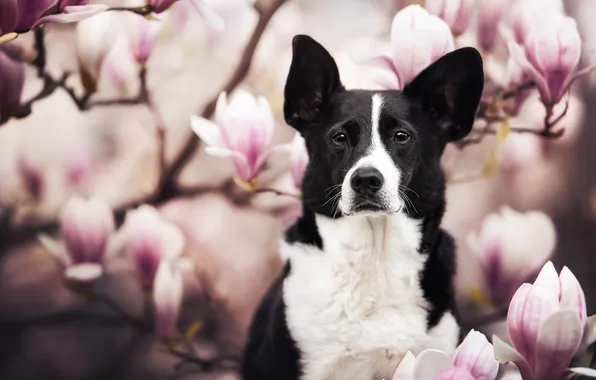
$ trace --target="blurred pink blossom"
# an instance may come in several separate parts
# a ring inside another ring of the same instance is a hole
[[[441,18],[449,25],[454,35],[459,36],[468,28],[474,7],[474,0],[425,0],[425,8],[432,14]]]
[[[504,13],[504,12],[510,8],[511,0],[479,0],[478,23],[478,29],[477,34],[478,44],[481,49],[485,51],[491,51],[499,33],[499,26]]]
[[[409,5],[397,13],[393,20],[391,28],[391,44],[392,54],[382,53],[367,59],[363,62],[370,66],[380,67],[393,72],[398,79],[398,88],[402,88],[407,84],[420,72],[436,60],[454,49],[453,37],[449,26],[441,19],[431,14],[425,9],[418,5]]]
[[[531,29],[541,26],[549,18],[550,14],[555,13],[562,14],[564,10],[563,0],[516,0],[510,9],[511,22],[516,42],[522,45],[524,44],[528,34]]]
[[[131,14],[135,18],[130,20],[128,33],[130,40],[131,48],[136,61],[142,64],[146,62],[150,55],[156,43],[163,26],[163,21],[159,20],[148,20],[147,18],[137,15]]]
[[[21,156],[18,160],[17,165],[18,173],[27,192],[30,195],[35,199],[40,199],[44,194],[46,182],[42,168],[37,165],[32,163],[27,159]]]
[[[163,341],[168,341],[175,337],[177,330],[177,326],[183,299],[183,295],[184,285],[181,270],[168,261],[162,261],[156,271],[153,296],[156,324],[156,331],[157,337]]]
[[[444,380],[495,380],[500,364],[495,360],[493,347],[482,333],[472,329],[457,349],[452,359],[449,355],[441,351],[429,349],[423,351],[415,358],[409,351],[404,357],[396,369],[391,380],[425,380],[429,379]]]
[[[581,53],[581,40],[575,20],[561,13],[553,12],[548,14],[548,22],[541,22],[531,28],[527,34],[523,49],[511,40],[509,44],[510,54],[529,76],[536,85],[541,97],[541,101],[549,108],[560,102],[574,80],[581,76],[589,73],[596,65],[579,71],[575,70],[579,64]]]
[[[0,51],[0,121],[6,120],[12,116],[20,105],[20,100],[25,78],[24,65],[23,63],[15,61],[1,50]]]
[[[308,153],[306,148],[305,141],[299,133],[297,133],[294,138],[291,144],[290,157],[290,170],[294,184],[296,188],[300,189],[305,170],[309,160]]]
[[[566,371],[569,364],[581,345],[584,335],[587,330],[587,319],[585,298],[581,286],[571,271],[565,266],[558,276],[553,264],[549,261],[544,266],[533,284],[525,283],[516,292],[509,307],[507,322],[509,337],[515,349],[511,347],[497,337],[492,338],[495,348],[495,356],[501,363],[514,362],[524,379],[557,379]]]
[[[83,84],[87,90],[92,92],[96,91],[103,63],[106,56],[113,47],[118,35],[123,18],[116,12],[104,12],[79,22],[76,28],[76,45],[77,53]]]
[[[183,252],[185,244],[184,236],[181,231],[175,224],[163,219],[158,210],[147,204],[128,212],[121,232],[124,246],[133,259],[141,284],[146,291],[153,288],[157,270],[160,263],[165,261],[172,262],[178,260]]]
[[[86,282],[94,280],[101,276],[103,272],[102,262],[111,236],[115,230],[115,223],[112,211],[108,204],[99,198],[84,199],[79,197],[73,197],[65,205],[60,214],[60,229],[62,244],[53,241],[49,237],[41,236],[40,240],[48,250],[58,258],[66,268],[65,273],[66,278],[80,282]]]
[[[517,212],[508,207],[503,207],[499,213],[490,214],[485,218],[479,231],[468,235],[468,245],[479,261],[480,266],[492,301],[499,304],[508,302],[516,290],[523,282],[528,280],[537,272],[553,253],[556,242],[556,232],[552,221],[544,212],[536,211],[523,213]]]
[[[82,2],[73,1],[59,2],[55,0],[3,0],[0,6],[0,36],[13,32],[20,33],[24,33],[40,25],[50,23],[65,23],[76,22],[108,9],[106,5],[97,4],[93,5],[81,5]],[[47,12],[54,8],[58,9],[57,6],[62,6],[61,12]],[[42,17],[46,12],[50,14]]]
[[[201,117],[195,116],[191,117],[191,128],[207,145],[206,152],[211,155],[226,158],[231,158],[235,166],[238,178],[245,183],[253,184],[270,155],[280,151],[288,150],[288,145],[269,147],[273,134],[275,123],[272,111],[267,100],[263,96],[256,97],[244,90],[235,90],[228,102],[227,94],[223,91],[218,98],[216,109],[213,122]]]
[[[89,4],[89,0],[58,0],[57,6],[59,10],[63,9],[68,6],[81,6]]]
[[[205,22],[213,29],[220,30],[225,27],[225,23],[219,14],[213,10],[211,6],[204,0],[180,0],[183,1],[189,1]],[[148,0],[146,4],[153,7],[155,13],[161,13],[168,9],[179,0]]]
[[[510,56],[506,64],[504,90],[516,93],[516,95],[505,104],[504,108],[507,113],[514,116],[518,114],[522,106],[532,92],[532,88],[521,90],[520,89],[532,81],[530,77],[516,61]]]
[[[130,96],[137,91],[136,87],[139,71],[138,63],[133,54],[127,36],[120,34],[117,38],[112,47],[106,55],[103,61],[100,72],[100,77],[102,81],[106,81],[117,89],[118,92],[124,96]]]

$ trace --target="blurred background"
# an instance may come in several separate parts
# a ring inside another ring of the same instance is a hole
[[[67,79],[49,93],[0,123],[0,379],[238,379],[234,364],[240,356],[254,308],[282,264],[276,246],[285,226],[296,217],[298,198],[267,191],[250,191],[233,180],[235,169],[230,160],[210,155],[190,127],[191,115],[211,117],[214,101],[222,90],[243,89],[266,98],[276,119],[271,145],[290,143],[296,133],[283,122],[283,88],[291,57],[291,40],[295,34],[309,34],[329,50],[336,59],[345,85],[350,88],[380,88],[376,69],[357,64],[360,54],[389,42],[392,18],[399,9],[414,2],[383,0],[265,0],[254,3],[244,0],[202,0],[206,12],[196,12],[187,0],[181,0],[155,16],[160,26],[152,52],[144,64],[146,87],[140,82],[137,64],[118,43],[123,24],[134,25],[133,12],[104,12],[114,19],[99,27],[90,24],[97,15],[79,23],[44,25],[45,59],[43,70],[57,80],[69,72]],[[513,222],[511,263],[515,288],[551,257],[557,268],[568,266],[578,279],[586,295],[589,315],[596,312],[596,284],[594,250],[596,243],[596,150],[591,147],[596,135],[596,75],[582,77],[573,85],[569,110],[559,124],[566,132],[560,139],[546,139],[531,133],[514,133],[514,128],[542,128],[545,110],[534,90],[517,114],[508,119],[511,131],[504,136],[487,135],[478,143],[448,147],[443,158],[448,177],[448,209],[442,225],[457,238],[458,252],[457,298],[466,320],[489,317],[512,296],[492,297],[481,255],[471,236],[481,235],[485,218],[506,206],[519,213],[542,211],[549,221],[534,228]],[[114,264],[93,285],[93,294],[109,295],[110,303],[96,302],[87,287],[81,291],[64,280],[64,267],[39,239],[41,233],[59,240],[61,210],[72,196],[101,198],[113,208],[118,226],[127,212],[145,203],[155,206],[165,222],[173,224],[184,236],[183,256],[191,260],[192,269],[184,271],[184,297],[177,325],[185,339],[165,344],[153,334],[152,324],[137,323],[151,307],[152,294],[143,291],[133,271]],[[33,30],[2,46],[25,62],[21,104],[36,97],[44,87],[44,77],[38,77],[36,34]],[[582,67],[596,63],[595,1],[589,0],[565,0],[565,12],[576,20],[582,40]],[[259,188],[298,195],[292,181],[290,156],[281,154],[269,160],[258,176]],[[504,76],[507,48],[498,40],[486,63],[488,75]],[[467,30],[457,37],[456,45],[476,44],[477,9]],[[75,92],[78,101],[93,87],[93,97],[80,108],[63,86]],[[163,178],[174,163],[179,166],[175,185]],[[259,26],[266,26],[253,52],[249,49]],[[8,91],[10,78],[1,74],[0,93]],[[500,323],[478,326],[489,331],[503,331]],[[119,1],[100,1],[109,6],[138,6]],[[87,63],[94,59],[102,48],[101,64]],[[136,95],[144,87],[151,100]]]

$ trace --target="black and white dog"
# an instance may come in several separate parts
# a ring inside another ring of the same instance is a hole
[[[418,352],[429,347],[452,352],[457,345],[459,329],[454,314],[455,247],[452,238],[439,227],[445,208],[445,182],[439,159],[447,143],[464,138],[471,130],[483,88],[483,66],[481,56],[474,48],[462,48],[446,55],[427,68],[401,91],[346,90],[342,85],[335,61],[324,47],[308,36],[300,35],[293,39],[293,57],[286,84],[284,112],[286,121],[304,136],[310,160],[302,184],[304,213],[302,217],[286,231],[280,250],[286,261],[284,269],[260,304],[251,326],[242,369],[244,380],[373,380],[390,379],[396,366],[407,351]]]

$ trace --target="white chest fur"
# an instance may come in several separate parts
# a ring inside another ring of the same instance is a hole
[[[319,232],[323,240],[324,252],[314,247],[300,244],[282,244],[281,253],[291,261],[291,272],[284,282],[284,297],[288,327],[302,354],[303,375],[301,380],[373,380],[390,379],[393,371],[405,353],[409,350],[416,354],[424,348],[438,348],[449,352],[455,348],[458,331],[454,318],[448,315],[430,332],[426,328],[426,304],[420,284],[420,275],[427,257],[417,252],[421,236],[419,224],[402,213],[389,216],[354,216],[333,220],[320,216],[316,219]]]

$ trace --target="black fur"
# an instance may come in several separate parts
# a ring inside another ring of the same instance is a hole
[[[380,135],[396,165],[400,168],[405,192],[412,202],[406,205],[406,212],[413,218],[422,220],[422,236],[419,252],[430,255],[421,276],[421,286],[430,307],[427,317],[428,328],[435,326],[445,311],[455,312],[453,277],[455,273],[455,247],[452,237],[440,227],[445,207],[445,180],[440,164],[440,158],[446,144],[464,138],[471,130],[483,87],[482,59],[474,48],[464,48],[448,54],[427,68],[401,91],[381,91],[384,101],[379,127]],[[310,160],[302,184],[304,215],[285,234],[285,241],[312,245],[322,249],[323,243],[315,223],[315,213],[337,218],[343,217],[334,202],[328,200],[339,191],[335,186],[342,183],[346,173],[365,153],[371,134],[371,91],[345,89],[341,83],[336,64],[328,52],[314,40],[306,36],[296,36],[293,41],[293,59],[286,82],[284,111],[286,122],[300,132],[305,139]],[[257,309],[251,328],[243,366],[244,380],[298,380],[300,375],[300,354],[285,323],[285,307],[282,296],[284,279],[291,269],[288,262]],[[398,130],[406,131],[412,138],[407,144],[389,143]],[[339,147],[330,141],[338,131],[347,135],[348,143]]]

